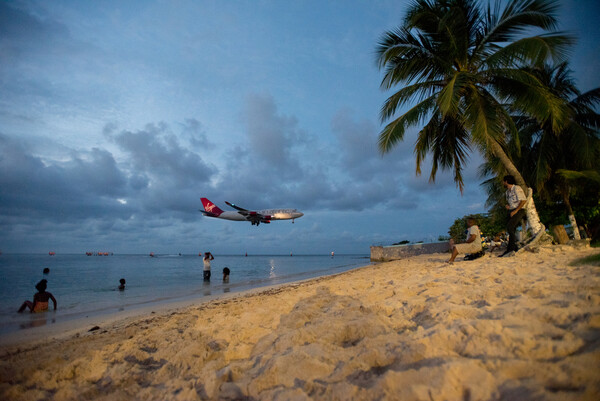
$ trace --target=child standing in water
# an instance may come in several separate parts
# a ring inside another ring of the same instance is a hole
[[[24,311],[28,307],[31,313],[36,312],[40,312],[48,310],[49,298],[53,301],[55,311],[57,307],[57,302],[52,293],[46,292],[47,284],[47,280],[44,279],[36,284],[36,289],[39,291],[34,295],[33,302],[29,301],[25,301],[19,309],[18,312],[20,313]]]
[[[123,278],[122,278],[119,280],[120,284],[118,287],[118,290],[122,291],[125,290],[126,280]]]

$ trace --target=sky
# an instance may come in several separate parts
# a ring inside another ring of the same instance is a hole
[[[454,220],[468,214],[486,212],[485,197],[478,171],[482,156],[473,152],[465,169],[465,191],[461,194],[449,173],[440,173],[432,184],[427,169],[416,177],[413,148],[418,128],[410,129],[402,143],[384,157],[377,151],[377,139],[383,125],[378,117],[382,104],[393,93],[380,90],[382,75],[375,62],[375,48],[383,33],[401,24],[408,1],[271,0],[255,1],[154,0],[134,1],[0,1],[0,6],[0,251],[7,253],[79,253],[88,252],[193,254],[209,250],[216,254],[288,254],[369,253],[369,247],[403,241],[432,241],[447,233]],[[594,0],[561,1],[560,28],[579,37],[570,59],[580,91],[599,87],[600,5]],[[296,208],[305,214],[294,222],[280,221],[258,225],[202,217],[200,197],[207,197],[226,211],[225,200],[249,209]]]

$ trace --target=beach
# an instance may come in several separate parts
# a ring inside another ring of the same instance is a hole
[[[118,320],[98,322],[91,332],[93,322],[42,338],[27,337],[2,343],[0,350],[0,399],[7,400],[202,400],[206,399],[305,400],[366,400],[383,399],[416,400],[600,400],[600,267],[588,264],[570,266],[575,259],[600,253],[597,248],[545,245],[537,253],[519,252],[515,257],[485,257],[465,262],[460,255],[454,264],[445,264],[449,254],[430,254],[369,266],[334,275],[237,294],[196,304],[174,305]]]

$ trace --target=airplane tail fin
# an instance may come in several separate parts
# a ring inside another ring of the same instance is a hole
[[[204,214],[213,217],[217,217],[223,213],[223,210],[222,210],[209,200],[206,198],[201,198],[201,200],[205,210]]]

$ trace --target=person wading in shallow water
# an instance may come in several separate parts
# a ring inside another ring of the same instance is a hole
[[[204,281],[210,281],[211,271],[211,265],[209,261],[214,260],[214,256],[209,252],[205,252],[203,260],[204,266],[204,270],[203,272],[204,276]]]
[[[223,270],[223,281],[224,283],[228,283],[229,282],[230,270],[228,267],[224,267]]]
[[[48,304],[50,299],[54,302],[54,310],[58,309],[57,308],[57,302],[53,295],[49,292],[46,292],[47,284],[47,280],[44,279],[36,284],[36,288],[38,291],[33,298],[33,302],[26,300],[18,310],[19,313],[23,312],[25,308],[29,308],[31,312],[40,312],[48,310]]]

